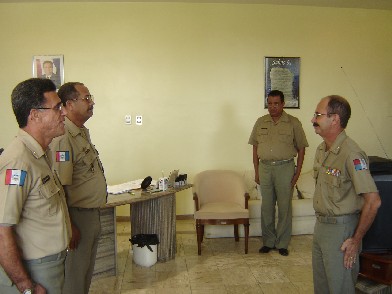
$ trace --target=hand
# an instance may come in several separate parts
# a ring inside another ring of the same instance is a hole
[[[358,242],[355,242],[354,239],[350,238],[346,240],[342,243],[341,249],[343,253],[344,251],[344,267],[347,269],[351,269],[356,262],[357,261],[359,245]]]
[[[81,235],[79,230],[73,223],[72,225],[72,237],[69,244],[69,248],[70,250],[74,250],[77,249],[79,243],[81,238]]]
[[[40,284],[36,284],[34,288],[34,289],[33,293],[36,294],[47,294],[47,292],[45,288],[41,285]]]
[[[299,176],[299,174],[294,174],[294,175],[291,181],[291,186],[293,189],[295,185],[298,180]]]

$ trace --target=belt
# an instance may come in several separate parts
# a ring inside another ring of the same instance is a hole
[[[316,215],[317,220],[322,223],[337,224],[341,224],[348,223],[352,221],[356,220],[359,218],[359,214],[346,214],[348,215],[332,216],[328,216]]]
[[[60,260],[66,257],[67,251],[68,250],[64,250],[59,253],[51,255],[41,258],[29,260],[27,260],[23,261],[29,264],[40,264],[49,262],[56,261]]]
[[[80,211],[98,211],[101,209],[99,208],[90,208],[74,207],[69,207],[69,209],[74,209]]]
[[[292,162],[294,160],[292,157],[291,159],[281,160],[276,161],[270,160],[260,160],[261,163],[268,165],[277,166],[275,165],[280,165]]]

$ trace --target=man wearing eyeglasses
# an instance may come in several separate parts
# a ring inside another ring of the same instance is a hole
[[[255,182],[260,184],[262,198],[261,215],[261,220],[263,245],[259,250],[260,253],[267,253],[272,249],[277,248],[282,256],[289,255],[288,246],[291,239],[292,227],[292,201],[293,188],[297,181],[301,171],[305,153],[305,148],[308,144],[301,122],[295,117],[290,115],[283,111],[284,105],[284,94],[278,90],[273,90],[268,95],[268,114],[261,117],[257,120],[254,126],[250,137],[248,143],[253,145],[253,161],[255,172]],[[277,203],[278,209],[278,223],[275,228],[275,207]],[[297,166],[295,167],[294,159],[297,155]]]
[[[58,94],[67,112],[65,120],[65,135],[55,139],[51,144],[51,148],[54,152],[53,157],[53,168],[58,173],[66,194],[67,202],[72,223],[72,238],[69,245],[70,249],[65,262],[65,280],[63,294],[88,293],[94,268],[97,249],[101,229],[99,208],[106,203],[107,187],[103,168],[97,151],[91,141],[88,129],[84,126],[85,122],[93,116],[94,98],[84,84],[77,82],[63,84],[59,89]]]
[[[11,96],[12,107],[20,129],[17,135],[0,157],[0,293],[4,294],[19,293],[29,294],[34,293],[48,293],[61,294],[64,281],[64,261],[71,236],[71,226],[64,191],[58,178],[51,168],[51,161],[48,146],[53,138],[64,134],[64,118],[66,113],[56,92],[56,88],[51,80],[35,78],[20,82],[14,89]]]
[[[351,109],[347,100],[340,96],[332,95],[323,98],[317,106],[315,113],[311,121],[316,133],[322,137],[324,141],[317,148],[314,163],[314,176],[316,180],[316,185],[313,203],[317,219],[315,226],[313,241],[313,252],[312,256],[314,289],[314,293],[355,293],[355,286],[359,270],[358,256],[361,250],[361,240],[371,225],[376,215],[381,202],[376,186],[368,168],[369,164],[368,157],[354,141],[346,135],[345,129],[351,114]]]

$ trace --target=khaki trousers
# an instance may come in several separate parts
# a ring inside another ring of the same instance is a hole
[[[344,266],[344,252],[340,251],[341,246],[345,240],[353,236],[359,220],[359,215],[348,215],[336,217],[318,217],[315,226],[313,241],[312,260],[313,270],[314,294],[354,294],[357,278],[359,271],[359,252],[357,255],[357,260],[352,269],[346,269]]]
[[[77,249],[72,251],[69,251],[65,262],[65,281],[63,290],[63,294],[88,294],[94,269],[97,250],[101,229],[99,209],[87,209],[70,207],[69,212],[72,222],[79,228],[81,235],[81,239]]]
[[[261,221],[263,245],[271,248],[275,247],[279,249],[283,248],[287,249],[291,239],[292,227],[292,194],[291,181],[294,175],[295,167],[294,161],[292,159],[291,161],[276,165],[267,164],[260,161],[259,166],[259,176],[262,199],[261,212]],[[278,220],[276,228],[275,226],[275,208],[276,204],[278,208]]]

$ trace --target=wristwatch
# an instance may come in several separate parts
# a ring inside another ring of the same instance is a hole
[[[33,290],[28,288],[29,289],[25,289],[23,293],[24,294],[33,294]]]

